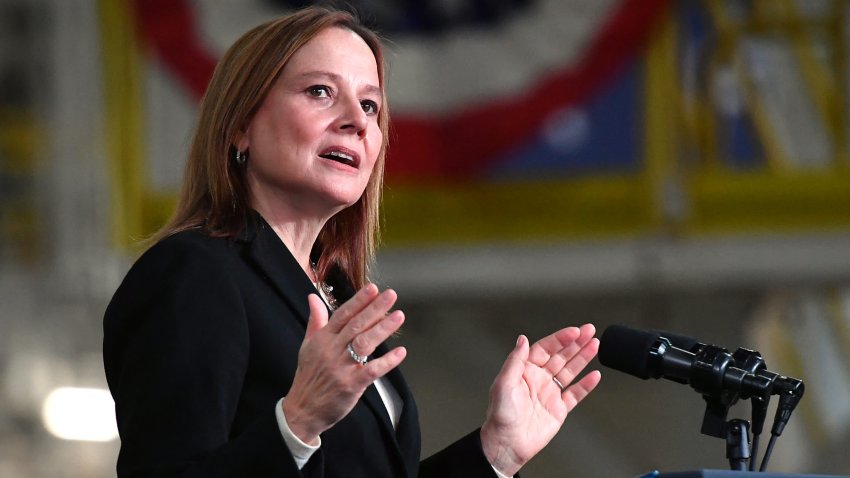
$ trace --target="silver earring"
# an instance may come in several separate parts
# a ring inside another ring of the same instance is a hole
[[[234,159],[237,164],[241,166],[245,164],[246,163],[248,158],[248,154],[247,151],[243,151],[235,150],[234,153]]]

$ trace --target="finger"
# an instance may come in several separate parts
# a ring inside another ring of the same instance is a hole
[[[574,341],[570,342],[560,350],[550,356],[544,367],[550,374],[555,375],[592,339],[595,333],[595,327],[591,324],[584,324],[579,329],[579,335]]]
[[[601,380],[601,374],[597,369],[589,373],[576,383],[568,387],[566,391],[562,393],[562,398],[567,408],[568,412],[572,411],[582,400],[594,390]]]
[[[393,289],[387,289],[381,293],[364,308],[347,322],[344,327],[340,330],[340,335],[345,343],[350,342],[358,335],[364,332],[370,328],[379,320],[383,319],[397,300],[397,295]]]
[[[356,315],[360,312],[379,296],[377,285],[372,284],[368,284],[362,288],[350,299],[338,308],[333,314],[329,324],[329,332],[337,333]]]
[[[501,386],[503,384],[510,384],[518,382],[521,378],[529,355],[529,347],[528,340],[524,335],[520,335],[518,339],[515,347],[508,356],[494,382],[493,387]]]
[[[362,368],[366,373],[370,384],[379,378],[382,377],[395,368],[404,360],[407,354],[406,348],[402,347],[396,347],[379,358],[369,361]]]
[[[538,366],[543,367],[552,355],[577,339],[581,333],[578,327],[568,327],[559,330],[537,341],[531,348],[529,359],[530,362]]]
[[[316,332],[324,327],[328,324],[328,310],[323,300],[316,294],[308,294],[308,303],[310,311],[305,336],[309,337]]]
[[[405,319],[403,311],[396,310],[376,322],[372,327],[356,336],[351,341],[352,346],[357,354],[367,356],[372,354],[377,346],[385,341],[400,328]]]
[[[560,371],[554,375],[562,384],[566,385],[574,380],[597,354],[599,346],[599,339],[593,338],[573,357],[572,357]]]

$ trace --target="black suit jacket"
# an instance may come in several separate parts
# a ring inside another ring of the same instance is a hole
[[[292,383],[309,313],[306,297],[316,290],[286,247],[258,214],[238,239],[213,238],[196,229],[166,238],[147,251],[132,267],[107,308],[104,321],[104,361],[108,384],[115,400],[118,426],[122,443],[117,465],[119,477],[344,477],[348,478],[449,477],[495,477],[482,452],[477,430],[420,464],[420,433],[416,406],[409,388],[397,369],[387,376],[403,400],[403,409],[396,431],[374,386],[370,386],[348,416],[322,435],[322,447],[299,472],[278,430],[273,408]],[[346,298],[352,291],[337,283],[335,293]]]

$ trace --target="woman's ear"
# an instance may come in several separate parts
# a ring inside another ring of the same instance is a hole
[[[243,152],[249,150],[250,146],[250,141],[248,131],[249,131],[247,127],[246,130],[242,131],[237,134],[236,141],[234,146],[236,147],[238,151]]]

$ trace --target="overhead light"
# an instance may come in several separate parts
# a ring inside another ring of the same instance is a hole
[[[96,388],[61,387],[51,391],[43,402],[42,417],[45,426],[50,433],[59,438],[69,440],[104,442],[116,439],[118,435],[115,417],[113,400],[108,390]]]

